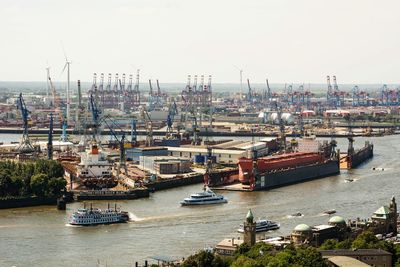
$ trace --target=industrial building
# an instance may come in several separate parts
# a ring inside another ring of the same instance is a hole
[[[329,259],[333,257],[343,256],[346,257],[350,257],[354,259],[358,260],[367,264],[369,264],[365,266],[392,266],[392,254],[384,250],[380,249],[358,249],[354,250],[340,249],[335,250],[321,250],[320,252],[323,258]],[[348,266],[356,266],[354,265],[345,265]],[[342,266],[344,265],[339,265]]]
[[[235,164],[239,158],[248,156],[246,150],[239,150],[217,149],[212,149],[212,153],[215,158],[216,163],[228,163]],[[192,147],[168,147],[168,155],[175,157],[182,157],[186,158],[191,159],[198,155],[200,156],[207,155],[208,151],[206,147],[198,147],[194,146]]]
[[[133,148],[127,148],[126,151],[126,159],[129,160],[135,161],[139,161],[141,156],[167,156],[168,154],[168,149],[164,147],[137,147]]]
[[[147,170],[152,173],[159,174],[173,174],[186,173],[191,172],[191,164],[190,160],[182,158],[167,156],[141,156],[140,159],[139,165],[143,170]]]

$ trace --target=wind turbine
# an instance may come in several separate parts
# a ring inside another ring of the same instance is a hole
[[[49,97],[50,89],[50,84],[49,80],[50,74],[50,68],[47,63],[46,72],[47,76],[46,79],[47,89],[46,93],[46,97]]]
[[[66,61],[62,71],[62,75],[67,67],[67,87],[66,92],[67,96],[66,119],[68,125],[70,118],[70,67],[71,61],[69,61],[66,55],[64,48],[63,49],[65,60]]]
[[[240,89],[241,89],[240,94],[240,98],[242,101],[243,97],[243,84],[242,79],[243,73],[243,69],[240,68],[235,65],[233,65],[238,71],[239,69],[240,75]]]

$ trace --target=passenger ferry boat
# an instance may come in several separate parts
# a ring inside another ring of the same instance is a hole
[[[189,205],[201,205],[216,204],[227,203],[228,201],[223,195],[219,195],[214,193],[208,186],[204,186],[204,188],[203,192],[195,193],[196,194],[191,194],[189,198],[185,198],[184,200],[180,202],[182,206]]]
[[[108,208],[104,210],[99,209],[90,207],[90,209],[85,208],[81,208],[74,212],[69,219],[69,224],[74,225],[82,225],[80,226],[88,225],[109,224],[116,223],[120,223],[129,221],[129,216],[128,212],[122,211],[116,208],[116,205],[114,209]]]
[[[266,231],[279,229],[280,228],[280,224],[277,223],[272,221],[261,219],[256,221],[256,232],[261,232]],[[244,227],[242,223],[237,231],[241,233],[245,232],[244,231]]]
[[[90,148],[81,154],[81,161],[77,167],[77,176],[87,188],[94,189],[110,188],[114,187],[118,184],[118,180],[116,176],[114,176],[112,172],[113,164],[110,162],[108,160],[95,140],[93,140],[90,145]]]

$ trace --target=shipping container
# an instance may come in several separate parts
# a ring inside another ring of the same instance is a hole
[[[193,158],[193,162],[196,164],[204,164],[205,162],[205,156],[203,155],[195,155]]]

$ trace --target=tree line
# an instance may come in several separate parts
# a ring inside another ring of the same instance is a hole
[[[6,199],[31,196],[46,197],[55,197],[60,195],[61,191],[65,189],[66,181],[63,177],[64,173],[64,169],[58,161],[41,159],[39,160],[24,162],[17,162],[10,160],[4,161],[0,161],[0,199]]]
[[[233,257],[225,256],[220,256],[210,251],[202,251],[190,256],[183,262],[181,266],[186,267],[276,267],[284,267],[288,266],[301,267],[311,266],[316,267],[329,267],[328,263],[322,256],[319,250],[348,249],[381,249],[393,253],[393,266],[400,266],[400,244],[396,244],[388,241],[380,240],[370,231],[365,231],[355,238],[351,238],[340,242],[335,239],[331,239],[327,240],[318,248],[310,246],[294,246],[292,243],[281,250],[277,250],[271,245],[261,242],[256,243],[254,246],[250,247],[246,244],[243,244],[238,247]]]

